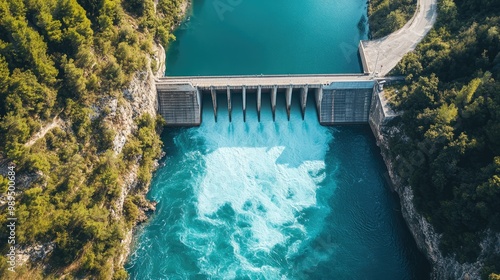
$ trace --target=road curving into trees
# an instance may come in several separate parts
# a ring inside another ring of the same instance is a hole
[[[436,21],[437,15],[437,0],[417,0],[417,10],[413,17],[399,30],[389,35],[379,39],[374,40],[360,41],[363,47],[364,57],[366,61],[366,67],[365,72],[380,76],[385,76],[398,64],[405,54],[414,50],[419,42],[426,36]]]

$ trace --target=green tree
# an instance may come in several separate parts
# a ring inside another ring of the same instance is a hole
[[[66,60],[66,57],[63,57],[62,65],[64,76],[64,86],[63,90],[67,92],[67,97],[73,97],[77,99],[84,98],[86,91],[86,81],[83,69],[77,67],[74,63],[73,59]]]
[[[67,46],[68,54],[74,56],[82,45],[86,44],[90,41],[94,31],[91,28],[91,22],[86,16],[85,10],[80,6],[76,0],[59,0],[57,7],[54,13],[54,17],[58,19],[62,23],[63,37],[63,43]]]
[[[387,24],[391,31],[392,30],[396,30],[402,27],[403,27],[406,22],[405,16],[404,15],[401,10],[395,10],[391,12],[390,12],[387,18]]]
[[[7,47],[0,51],[7,59],[11,68],[28,69],[32,70],[40,81],[51,85],[55,83],[58,72],[54,65],[54,64],[47,54],[47,45],[39,34],[27,25],[27,22],[15,19],[7,12],[3,18],[0,18],[0,25],[2,25],[9,34],[8,38],[9,40]]]

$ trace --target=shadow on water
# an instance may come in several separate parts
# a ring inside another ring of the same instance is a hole
[[[314,242],[320,250],[328,250],[332,247],[337,248],[333,258],[342,264],[334,266],[328,261],[320,263],[314,270],[307,273],[308,279],[323,279],[325,275],[337,275],[339,279],[395,279],[394,275],[406,275],[402,271],[407,271],[406,277],[397,279],[430,279],[431,267],[424,255],[418,250],[415,242],[401,214],[399,196],[392,191],[386,179],[387,169],[380,155],[380,151],[368,125],[351,126],[331,127],[334,139],[326,155],[325,168],[336,172],[326,172],[330,175],[325,179],[324,184],[336,184],[334,197],[328,194],[329,189],[323,189],[317,192],[318,200],[326,199],[331,210],[325,221],[325,229]],[[342,267],[353,267],[360,267],[354,274],[350,269],[343,270]],[[387,248],[397,248],[391,251]]]

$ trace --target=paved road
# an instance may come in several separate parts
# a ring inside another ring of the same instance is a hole
[[[384,76],[395,67],[405,54],[414,50],[418,43],[422,40],[432,27],[436,20],[437,14],[437,0],[418,0],[417,11],[409,22],[401,29],[383,38],[370,41],[362,41],[364,49],[364,53],[369,73],[378,72],[378,76]]]
[[[336,81],[349,82],[364,81],[368,81],[372,79],[369,75],[357,74],[351,75],[291,75],[259,76],[238,76],[192,77],[167,77],[161,78],[157,81],[157,85],[166,84],[181,84],[189,82],[195,87],[204,88],[212,86],[217,87],[233,86],[238,87],[244,85],[248,87],[265,86],[271,86],[276,85],[282,87],[290,85],[300,86],[301,85],[326,85]]]

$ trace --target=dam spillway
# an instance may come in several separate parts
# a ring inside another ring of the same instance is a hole
[[[240,94],[242,98],[243,120],[246,121],[247,93],[255,93],[256,99],[256,108],[259,122],[262,105],[262,94],[267,93],[270,97],[273,120],[275,119],[277,99],[285,99],[287,115],[289,120],[292,103],[292,96],[299,95],[301,113],[304,117],[308,95],[314,95],[315,105],[319,123],[323,125],[345,124],[368,123],[371,104],[378,80],[367,75],[357,74],[345,75],[287,75],[265,76],[232,76],[210,77],[188,77],[162,78],[157,81],[158,111],[166,121],[167,126],[199,126],[202,121],[201,113],[203,106],[213,106],[215,119],[217,122],[218,112],[218,99],[223,98],[227,99],[227,110],[230,122],[232,118],[232,96]],[[211,104],[202,104],[204,94],[211,96]]]

